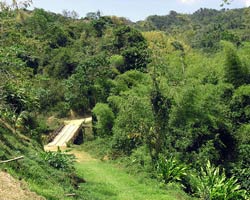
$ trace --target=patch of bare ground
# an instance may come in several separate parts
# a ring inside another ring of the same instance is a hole
[[[26,183],[22,181],[18,181],[13,178],[12,176],[5,172],[0,172],[0,200],[44,200],[46,199],[42,197],[37,195],[36,193],[30,191],[28,188]]]
[[[68,153],[73,154],[76,156],[76,161],[79,162],[83,162],[94,161],[97,159],[94,159],[91,155],[86,152],[73,149],[74,150],[72,150]]]

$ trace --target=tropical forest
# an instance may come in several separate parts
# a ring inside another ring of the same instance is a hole
[[[66,10],[58,14],[41,8],[30,9],[32,1],[14,1],[0,1],[0,200],[240,200],[250,200],[250,194],[250,7],[228,9],[223,6],[219,9],[201,8],[190,14],[180,13],[172,10],[164,15],[150,15],[146,19],[135,22],[123,17],[104,15],[99,10],[80,16],[76,11]],[[218,4],[230,4],[230,2],[217,0]]]

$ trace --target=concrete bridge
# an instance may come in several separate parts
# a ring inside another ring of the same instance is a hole
[[[75,120],[69,120],[64,122],[64,126],[53,140],[53,141],[48,144],[44,146],[45,151],[53,150],[57,150],[58,148],[63,149],[67,148],[67,144],[74,141],[78,135],[82,128],[82,126],[84,123],[88,123],[92,121],[92,118],[90,117],[88,118],[81,119]]]

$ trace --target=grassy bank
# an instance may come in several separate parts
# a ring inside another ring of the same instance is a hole
[[[105,199],[114,200],[172,200],[183,200],[187,199],[178,191],[171,191],[162,189],[156,181],[151,180],[147,180],[143,178],[137,177],[130,175],[123,170],[114,165],[110,163],[103,162],[98,160],[91,160],[82,162],[76,164],[77,172],[78,175],[85,178],[86,183],[82,184],[80,190],[78,191],[80,196],[81,196],[86,200],[107,200]]]
[[[96,140],[94,141],[89,141],[80,147],[77,148],[77,155],[84,155],[76,165],[77,172],[78,176],[83,177],[86,181],[86,183],[82,184],[79,193],[84,199],[89,200],[104,200],[108,199],[113,200],[162,200],[160,199],[169,200],[182,200],[191,199],[182,191],[177,186],[171,187],[173,188],[167,187],[163,184],[159,183],[157,180],[146,177],[142,172],[137,174],[130,170],[120,163],[112,161],[101,161],[101,158],[105,157],[107,150],[106,145],[107,147],[108,143],[104,143],[100,140]],[[93,159],[86,151],[98,159]]]
[[[48,200],[68,200],[73,199],[65,196],[65,194],[74,192],[75,189],[72,183],[73,182],[72,175],[62,171],[55,169],[42,159],[41,155],[42,151],[42,146],[35,141],[31,139],[21,135],[15,134],[5,128],[0,126],[0,160],[5,160],[13,158],[19,156],[24,156],[24,159],[21,160],[0,165],[0,171],[2,170],[6,171],[16,178],[16,179],[23,180],[28,183],[28,187],[33,191],[43,196]]]

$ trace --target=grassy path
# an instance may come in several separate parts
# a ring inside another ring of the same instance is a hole
[[[87,182],[81,185],[79,191],[82,198],[88,200],[184,200],[181,195],[176,192],[174,195],[174,193],[168,194],[170,193],[160,188],[154,181],[148,180],[146,184],[144,180],[138,177],[134,177],[128,174],[122,170],[109,163],[107,163],[94,159],[85,152],[74,152],[77,156],[79,161],[76,165],[78,175],[84,178]]]

